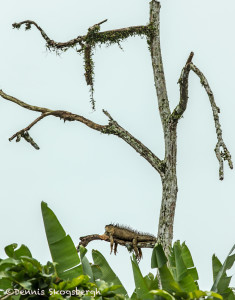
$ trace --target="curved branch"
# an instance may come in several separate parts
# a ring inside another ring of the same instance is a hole
[[[30,125],[14,134],[10,139],[11,140],[17,137],[18,142],[20,136],[24,137],[24,133],[28,133],[31,128],[45,117],[50,116],[58,117],[66,121],[77,121],[82,123],[94,130],[98,131],[104,134],[109,134],[116,135],[130,145],[134,149],[154,167],[159,173],[163,177],[164,173],[165,164],[149,149],[127,131],[123,128],[112,118],[108,112],[102,111],[108,116],[109,120],[108,125],[101,125],[94,122],[84,117],[67,111],[59,110],[52,110],[47,108],[35,106],[26,103],[14,97],[8,95],[1,90],[0,91],[0,96],[5,99],[15,103],[24,108],[34,111],[40,112],[43,114],[33,121]],[[30,141],[32,140],[28,141],[34,146]]]
[[[222,180],[224,179],[224,166],[223,162],[227,160],[229,165],[230,169],[233,169],[233,165],[231,155],[224,142],[222,136],[222,131],[219,119],[220,108],[216,105],[213,93],[206,78],[202,72],[191,62],[193,55],[192,51],[186,64],[181,73],[179,81],[180,87],[180,99],[179,103],[174,110],[171,116],[172,119],[176,124],[185,111],[187,107],[188,99],[188,80],[190,69],[200,78],[201,83],[205,89],[209,99],[211,106],[216,130],[217,138],[217,143],[215,149],[216,156],[219,162],[219,179]],[[221,150],[222,147],[222,152]]]
[[[42,107],[41,107],[30,105],[16,98],[5,93],[0,89],[0,96],[5,99],[14,103],[15,103],[20,106],[29,110],[30,110],[43,113],[52,112],[52,110]]]
[[[13,28],[17,28],[18,29],[24,24],[26,25],[25,29],[28,30],[30,30],[32,25],[34,25],[39,31],[46,42],[48,47],[51,48],[49,47],[60,49],[74,46],[82,41],[82,36],[79,36],[67,42],[63,43],[59,42],[55,42],[54,40],[50,39],[48,35],[45,32],[36,22],[30,20],[26,20],[21,22],[12,24]]]
[[[217,143],[215,149],[216,156],[219,162],[220,167],[219,168],[219,176],[220,180],[224,180],[224,167],[223,162],[227,160],[229,165],[230,169],[233,169],[233,165],[231,157],[231,155],[224,142],[222,136],[222,131],[220,123],[219,118],[220,109],[217,106],[214,99],[214,96],[207,80],[203,73],[193,64],[191,62],[190,66],[191,70],[200,78],[201,83],[205,89],[209,98],[210,103],[212,108],[213,116],[215,124],[216,131],[217,137]],[[221,149],[222,147],[222,151],[220,151]]]

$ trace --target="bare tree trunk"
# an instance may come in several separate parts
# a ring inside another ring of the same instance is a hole
[[[150,46],[153,70],[155,84],[158,101],[158,106],[164,133],[165,147],[165,156],[164,163],[165,169],[163,174],[161,174],[162,186],[162,199],[158,229],[158,239],[161,244],[166,251],[172,243],[173,235],[173,226],[175,211],[178,187],[177,189],[176,164],[177,145],[176,140],[176,128],[177,122],[174,122],[171,118],[171,113],[169,105],[163,66],[161,54],[160,37],[160,21],[159,17],[160,13],[160,4],[157,0],[152,0],[150,4],[150,24],[153,26],[154,30],[153,34],[149,42]]]
[[[177,184],[176,168],[177,152],[177,143],[176,124],[169,124],[168,130],[165,135],[165,175],[161,176],[162,184],[162,200],[160,214],[159,218],[158,233],[158,239],[166,251],[168,250],[169,246],[171,246],[173,237],[173,228],[175,212],[177,196],[178,189]]]

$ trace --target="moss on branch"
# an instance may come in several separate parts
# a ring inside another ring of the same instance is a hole
[[[57,55],[61,53],[58,51],[65,52],[70,48],[75,48],[79,53],[83,53],[84,59],[85,77],[87,84],[90,88],[90,100],[92,105],[92,109],[95,110],[94,89],[94,69],[93,52],[96,46],[106,45],[109,46],[114,44],[118,44],[119,46],[122,41],[130,37],[138,36],[142,37],[146,36],[148,42],[153,35],[154,29],[155,31],[153,24],[151,23],[145,26],[133,26],[125,28],[118,29],[100,32],[100,25],[108,20],[105,20],[89,28],[87,34],[83,36],[79,36],[67,42],[62,43],[60,42],[56,42],[48,37],[44,30],[34,21],[27,20],[22,22],[12,24],[13,28],[20,29],[21,25],[25,25],[25,30],[30,30],[33,24],[40,32],[42,36],[46,42],[46,48],[50,51],[56,51]],[[80,49],[76,48],[79,44]]]
[[[109,31],[99,32],[98,28],[90,33],[88,30],[88,34],[84,37],[84,41],[92,45],[100,45],[105,44],[107,45],[118,44],[122,41],[130,37],[137,36],[145,37],[144,36],[150,37],[152,34],[153,28],[152,24],[150,24],[146,26],[135,26],[121,29],[113,30]]]
[[[120,42],[132,36],[146,36],[150,37],[153,29],[151,25],[145,26],[141,26],[131,27],[124,29],[115,30],[103,32],[100,32],[100,25],[95,25],[88,29],[88,33],[83,39],[84,44],[80,50],[80,52],[84,52],[84,56],[85,78],[87,83],[90,87],[90,100],[92,105],[92,109],[95,110],[94,89],[94,62],[92,58],[93,54],[93,50],[97,44],[100,46],[103,44],[109,46],[113,44],[117,44],[120,46]]]
[[[92,58],[93,55],[92,46],[88,45],[89,46],[85,46],[84,51],[84,63],[85,73],[84,73],[87,85],[90,86],[90,101],[92,105],[92,109],[95,110],[94,90],[94,62]]]

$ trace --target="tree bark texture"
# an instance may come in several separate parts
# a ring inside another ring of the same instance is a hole
[[[160,39],[160,2],[153,0],[150,4],[150,22],[155,30],[149,41],[151,53],[153,72],[159,110],[164,134],[165,146],[165,154],[164,163],[165,169],[163,174],[161,174],[162,186],[162,199],[158,229],[158,240],[166,251],[172,243],[173,235],[173,227],[177,195],[178,189],[177,185],[176,166],[177,144],[176,123],[171,118],[171,113],[168,99],[161,52]]]

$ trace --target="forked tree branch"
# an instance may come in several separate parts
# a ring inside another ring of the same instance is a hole
[[[37,123],[44,118],[52,113],[53,112],[45,112],[47,113],[42,113],[41,116],[36,119],[25,128],[21,130],[16,133],[11,137],[10,136],[9,141],[11,141],[15,138],[17,137],[19,140],[19,136],[23,136],[21,135],[28,131]]]
[[[112,118],[108,112],[103,110],[104,114],[110,119],[108,125],[101,125],[94,122],[84,117],[67,111],[57,110],[52,110],[47,108],[35,106],[26,103],[18,99],[7,94],[0,90],[0,96],[5,99],[9,101],[13,102],[22,107],[34,111],[40,112],[43,114],[36,119],[26,127],[13,135],[10,139],[10,141],[16,137],[19,142],[20,136],[28,138],[28,131],[36,124],[44,118],[48,116],[52,116],[57,117],[66,121],[78,121],[95,130],[105,134],[109,134],[116,135],[130,145],[134,149],[154,167],[162,177],[164,173],[164,163],[149,149],[127,131],[123,128]],[[29,142],[37,149],[39,148],[33,141],[31,136],[29,140],[25,139]]]
[[[171,116],[172,120],[176,122],[181,118],[187,107],[188,99],[188,82],[189,74],[191,70],[200,78],[201,83],[205,89],[209,99],[211,106],[216,130],[217,138],[217,143],[215,149],[216,156],[219,162],[219,179],[222,180],[224,179],[224,166],[223,162],[227,160],[230,168],[233,169],[233,165],[231,155],[224,142],[222,136],[222,131],[219,119],[219,115],[220,111],[219,107],[216,105],[213,93],[206,78],[202,72],[191,62],[194,53],[191,53],[187,62],[181,73],[180,78],[178,82],[180,85],[180,99],[179,103],[174,110]]]

